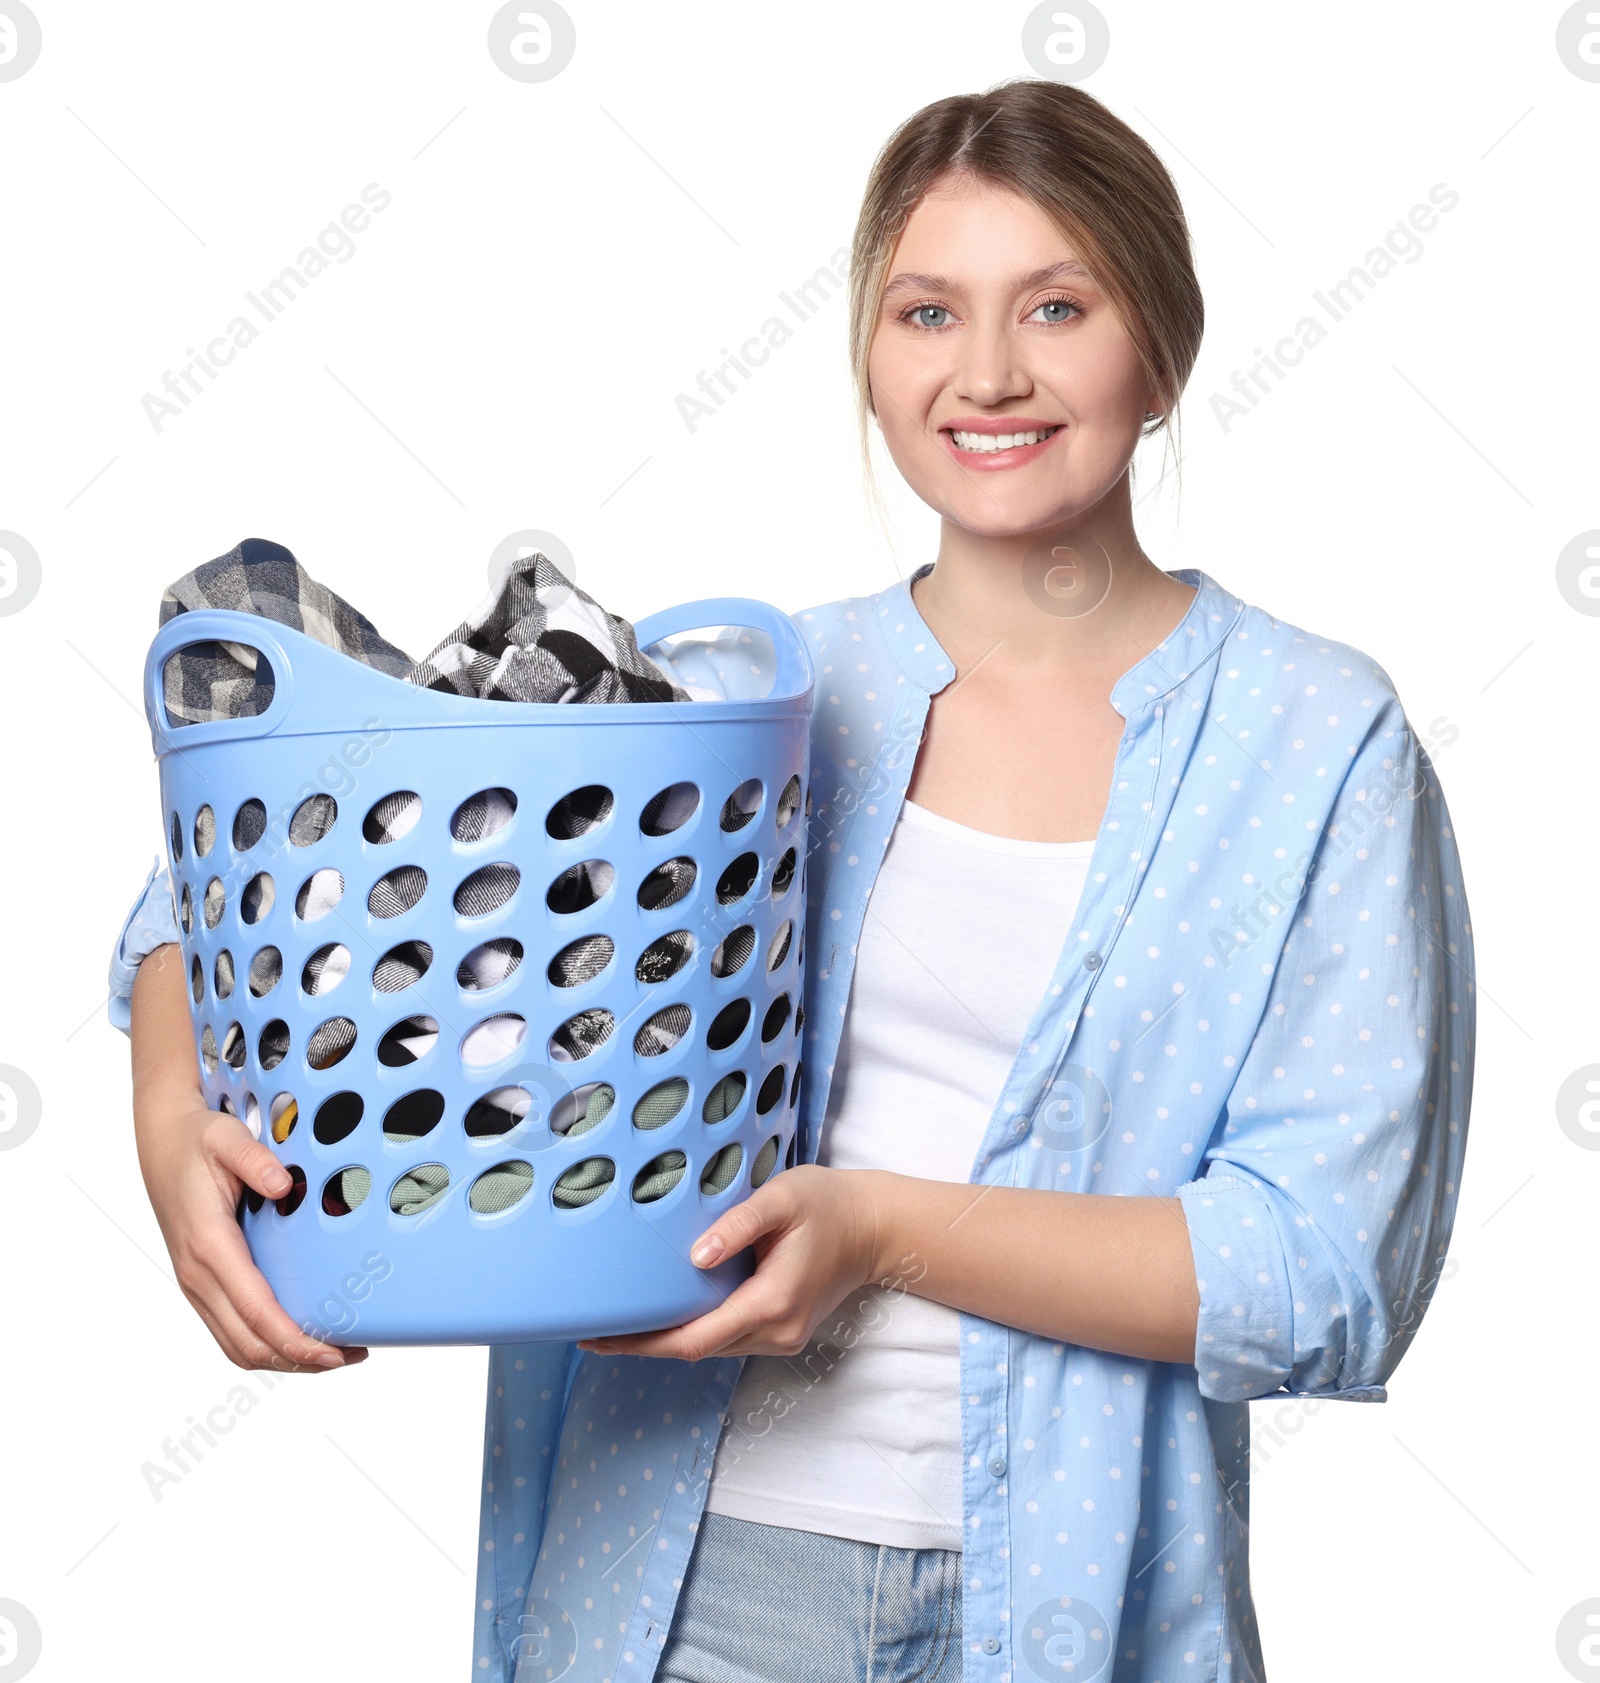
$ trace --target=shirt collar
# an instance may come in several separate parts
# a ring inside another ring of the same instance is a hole
[[[1169,575],[1195,588],[1196,596],[1172,633],[1118,679],[1110,695],[1111,704],[1125,717],[1171,693],[1224,642],[1245,608],[1243,602],[1198,568],[1175,569]],[[955,678],[955,665],[923,619],[914,602],[910,585],[934,571],[930,561],[880,594],[880,629],[890,650],[909,680],[932,696]]]

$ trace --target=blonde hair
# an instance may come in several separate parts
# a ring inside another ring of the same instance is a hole
[[[1037,207],[1063,235],[1106,296],[1132,342],[1160,406],[1156,419],[1144,423],[1143,436],[1179,434],[1178,401],[1198,354],[1204,323],[1203,301],[1193,266],[1189,232],[1175,184],[1151,146],[1096,99],[1078,87],[1042,80],[1012,80],[980,94],[954,95],[925,106],[894,130],[873,164],[853,238],[849,278],[850,304],[849,346],[864,467],[875,499],[868,420],[874,413],[867,362],[897,239],[921,199],[939,179],[953,172],[1009,189]]]

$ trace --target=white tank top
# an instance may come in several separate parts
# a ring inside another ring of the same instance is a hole
[[[1029,842],[977,831],[906,801],[875,883],[862,930],[817,1162],[840,1169],[881,1169],[927,1179],[967,1182],[997,1100],[1069,934],[1095,844]],[[714,1462],[706,1509],[730,1516],[901,1547],[961,1549],[961,1450],[958,1310],[874,1283],[858,1290],[823,1318],[805,1351],[793,1357],[747,1357]]]

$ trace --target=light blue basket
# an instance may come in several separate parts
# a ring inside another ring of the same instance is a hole
[[[792,1157],[801,1045],[807,753],[813,672],[805,645],[786,615],[758,601],[723,597],[683,604],[635,627],[641,648],[693,627],[731,625],[764,631],[776,649],[776,683],[762,700],[570,705],[486,701],[409,686],[272,621],[224,610],[180,614],[154,638],[144,674],[203,1085],[209,1103],[242,1118],[298,1176],[291,1195],[273,1203],[248,1193],[239,1213],[255,1261],[293,1319],[333,1343],[383,1345],[553,1340],[672,1326],[716,1307],[753,1268],[748,1250],[710,1271],[694,1267],[687,1251],[704,1227]],[[163,667],[181,648],[215,641],[252,648],[271,670],[272,697],[259,716],[173,727],[163,701]],[[486,812],[504,814],[504,827],[471,841]]]

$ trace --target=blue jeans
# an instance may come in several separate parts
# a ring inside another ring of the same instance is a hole
[[[960,1683],[962,1671],[960,1551],[898,1548],[704,1512],[657,1672],[658,1683],[902,1683]]]

